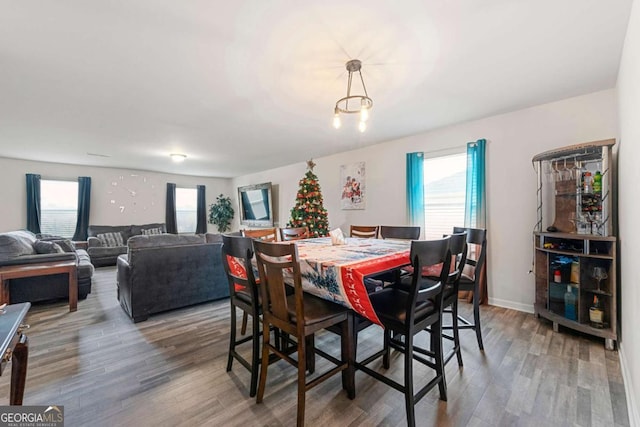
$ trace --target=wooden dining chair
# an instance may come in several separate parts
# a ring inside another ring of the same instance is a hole
[[[273,242],[277,241],[277,233],[276,228],[268,228],[264,229],[248,229],[242,230],[243,236],[251,238],[255,240],[258,240],[266,242]]]
[[[448,237],[440,240],[422,241],[412,241],[410,255],[414,269],[408,292],[392,286],[369,296],[376,313],[384,328],[384,342],[382,350],[360,362],[356,362],[356,368],[399,391],[404,392],[406,409],[407,426],[415,427],[415,404],[438,384],[441,401],[447,399],[441,335],[443,294],[444,286],[447,280],[451,257]],[[388,369],[390,365],[390,347],[400,351],[404,354],[404,383],[402,384],[368,367],[370,363],[382,356],[384,369]],[[413,360],[432,368],[436,375],[414,395],[413,372]],[[423,331],[429,325],[431,329],[429,355],[431,361],[414,350],[414,336]],[[439,280],[428,286],[427,279],[420,274],[424,267],[442,265]]]
[[[383,239],[394,239],[413,240],[417,240],[420,238],[421,228],[420,226],[380,226],[380,237]]]
[[[452,255],[452,263],[444,291],[443,302],[443,313],[450,313],[452,318],[452,325],[453,336],[442,333],[442,337],[453,341],[454,345],[450,352],[444,356],[444,364],[447,364],[455,353],[459,366],[463,366],[459,335],[458,310],[458,300],[459,284],[462,274],[463,269],[466,265],[467,249],[467,233],[450,234],[450,251]],[[447,328],[443,325],[443,329]]]
[[[260,340],[260,301],[259,292],[252,266],[252,259],[254,255],[252,239],[247,237],[239,237],[223,235],[222,261],[229,283],[231,318],[230,336],[228,357],[226,371],[231,371],[234,358],[251,372],[250,387],[250,396],[252,397],[256,395],[260,356],[259,348]],[[252,335],[239,339],[237,337],[236,314],[236,308],[243,310],[243,330],[240,334],[244,335],[247,315],[252,316]],[[251,362],[247,361],[241,354],[236,351],[236,346],[247,342],[252,341],[252,347]]]
[[[486,229],[482,229],[458,227],[453,227],[453,233],[467,233],[467,239],[468,251],[465,265],[460,278],[459,287],[459,291],[469,291],[473,292],[473,305],[474,319],[473,323],[461,316],[457,316],[460,323],[458,329],[472,329],[475,331],[477,340],[480,350],[484,350],[482,338],[480,318],[480,304],[482,292],[486,291],[486,285],[485,280],[486,274],[485,270],[486,266],[486,248],[487,244],[486,233]]]
[[[306,239],[310,237],[309,231],[308,227],[304,227],[284,228],[280,228],[280,241],[290,241],[295,240]]]
[[[369,238],[377,238],[379,226],[364,226],[350,225],[350,237]]]
[[[345,307],[303,292],[300,267],[296,243],[279,244],[263,242],[255,240],[254,245],[260,279],[263,313],[263,322],[262,363],[256,403],[262,402],[266,385],[269,355],[273,354],[298,368],[297,426],[304,426],[305,392],[338,372],[342,372],[342,385],[352,400],[355,396],[354,376],[352,356],[353,350],[351,338],[352,334],[352,311]],[[313,352],[333,363],[335,367],[307,381],[306,374],[309,337],[320,330],[336,324],[341,324],[341,360],[316,347]],[[277,328],[295,338],[297,345],[297,361],[270,342],[269,326]],[[294,290],[294,295],[286,295],[285,272],[291,272]]]

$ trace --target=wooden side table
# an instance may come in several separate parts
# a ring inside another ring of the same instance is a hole
[[[28,355],[28,339],[26,335],[22,334],[23,321],[31,305],[29,302],[6,306],[0,313],[0,376],[9,360],[12,360],[12,367],[10,391],[10,405],[22,405],[26,379]]]
[[[77,281],[77,265],[75,260],[67,260],[69,261],[49,262],[0,267],[1,299],[0,303],[10,304],[10,299],[9,280],[12,279],[64,273],[68,274],[69,280],[69,312],[77,311],[78,290]]]

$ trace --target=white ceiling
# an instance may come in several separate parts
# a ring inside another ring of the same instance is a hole
[[[0,0],[0,157],[139,169],[204,176],[231,177],[302,161],[427,131],[437,127],[614,87],[632,0],[417,0],[229,1],[122,0],[108,1],[64,0],[54,1]],[[346,60],[362,59],[366,87],[374,102],[368,130],[361,135],[356,129],[356,117],[346,117],[340,130],[331,127],[334,103],[346,93]],[[185,152],[189,158],[182,164],[171,163],[168,153]]]

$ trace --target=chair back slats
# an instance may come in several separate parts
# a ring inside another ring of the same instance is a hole
[[[451,271],[448,278],[448,283],[453,284],[457,284],[464,268],[466,264],[467,254],[467,236],[466,232],[449,235],[450,241],[449,247],[452,257],[452,264]]]
[[[263,302],[263,315],[267,316],[272,324],[280,327],[291,323],[290,314],[287,297],[285,278],[285,270],[291,271],[295,292],[295,310],[297,319],[303,319],[304,308],[303,301],[301,279],[297,247],[294,243],[285,244],[264,242],[256,240],[254,245],[260,278]],[[303,327],[303,322],[297,322],[299,327]]]
[[[406,313],[412,319],[414,318],[416,302],[423,301],[431,299],[439,310],[442,304],[442,296],[443,284],[446,283],[450,268],[451,258],[451,253],[449,249],[449,245],[450,237],[437,240],[421,241],[415,240],[411,242],[410,258],[411,258],[414,271],[410,290],[411,310]],[[428,279],[421,274],[423,268],[437,265],[442,265],[436,285],[430,283]]]
[[[380,226],[380,237],[383,239],[394,239],[415,240],[419,240],[421,230],[420,226]]]
[[[234,296],[238,289],[237,285],[243,286],[255,302],[257,300],[258,294],[255,278],[251,261],[254,255],[252,239],[244,237],[223,235],[222,257],[223,257],[222,263],[228,278],[229,284],[230,295]]]
[[[350,237],[369,238],[377,238],[379,226],[366,226],[350,225]]]
[[[286,296],[286,285],[284,280],[283,269],[280,265],[267,262],[265,264],[266,277],[268,277],[268,283],[265,287],[268,293],[267,300],[269,303],[269,310],[272,315],[285,322],[289,322],[290,320],[288,304]]]
[[[277,241],[277,233],[276,228],[268,228],[264,229],[253,229],[249,230],[249,229],[242,230],[243,236],[251,238],[255,240],[260,240],[266,242],[273,242]]]
[[[474,281],[476,280],[476,272],[480,272],[484,264],[486,253],[486,229],[481,229],[458,227],[453,227],[453,234],[463,233],[467,233],[467,255],[464,269],[462,273]]]
[[[284,228],[280,228],[280,241],[287,241],[305,239],[309,238],[310,236],[308,227],[304,227]]]

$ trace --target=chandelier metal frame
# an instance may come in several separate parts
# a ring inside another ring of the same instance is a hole
[[[373,105],[373,101],[368,95],[361,71],[362,64],[360,60],[355,59],[347,62],[346,64],[346,68],[348,72],[347,95],[336,102],[334,113],[343,113],[350,114],[357,113],[361,113],[362,108],[371,109]],[[351,95],[352,82],[354,73],[358,73],[364,93],[364,95]],[[351,102],[351,107],[348,101],[358,101],[356,102]]]

